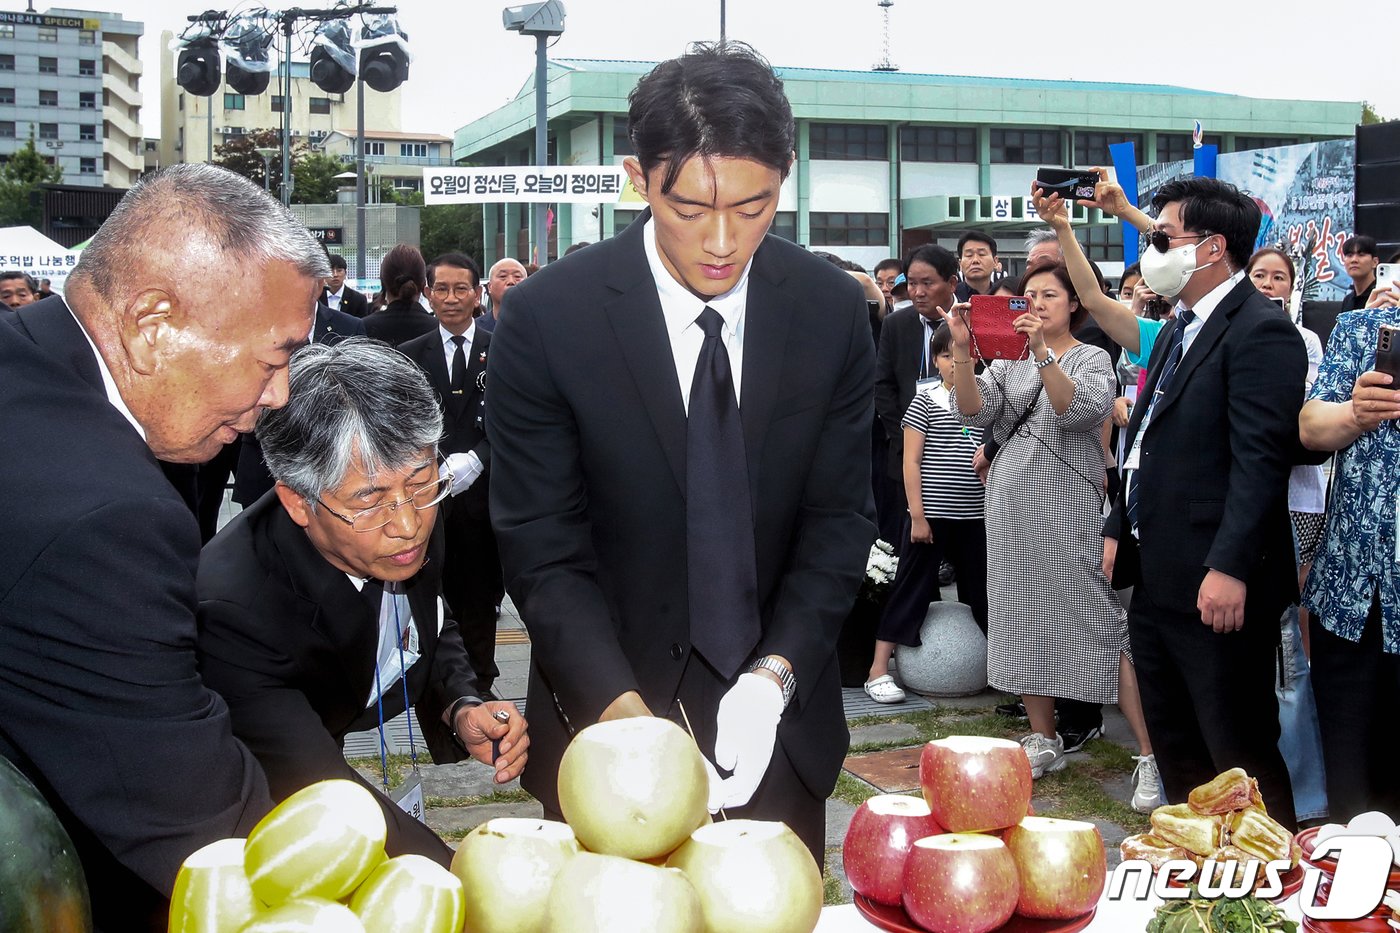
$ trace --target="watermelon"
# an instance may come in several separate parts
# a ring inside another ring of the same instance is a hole
[[[90,902],[84,874],[73,843],[54,812],[33,784],[6,759],[0,756],[0,929],[12,933],[89,933],[92,929]]]

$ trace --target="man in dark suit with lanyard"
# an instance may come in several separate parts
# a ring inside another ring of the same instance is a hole
[[[83,253],[64,294],[24,308],[0,322],[0,477],[11,492],[0,556],[0,753],[32,779],[62,820],[83,862],[98,929],[165,929],[168,899],[181,863],[193,850],[221,838],[246,835],[271,805],[262,768],[233,736],[225,702],[201,682],[195,660],[195,574],[200,542],[196,519],[163,477],[156,461],[201,463],[254,424],[258,411],[285,403],[288,358],[308,338],[320,282],[329,272],[323,250],[301,223],[257,185],[214,165],[180,164],[145,178],[126,195]],[[207,276],[210,264],[241,271],[231,284]]]
[[[1156,340],[1143,395],[1127,428],[1124,484],[1105,527],[1105,568],[1116,588],[1135,586],[1128,622],[1144,711],[1168,800],[1183,801],[1192,788],[1235,766],[1256,777],[1270,814],[1287,827],[1295,822],[1289,774],[1278,748],[1279,722],[1274,680],[1280,613],[1299,596],[1286,494],[1290,467],[1300,451],[1298,425],[1307,367],[1304,345],[1291,321],[1257,291],[1244,272],[1257,235],[1260,213],[1253,200],[1226,183],[1207,178],[1190,178],[1165,184],[1152,199],[1159,216],[1142,257],[1143,277],[1156,294],[1176,299],[1176,325]]]
[[[489,691],[499,673],[495,663],[495,607],[501,579],[499,555],[488,512],[490,449],[484,426],[485,377],[491,334],[476,325],[480,278],[477,263],[463,253],[448,253],[428,265],[429,299],[439,326],[434,331],[400,345],[399,349],[424,370],[442,405],[445,430],[441,446],[454,475],[452,497],[446,504],[446,569],[442,572],[443,594],[453,614],[484,696]]]
[[[888,474],[897,484],[903,501],[903,417],[919,386],[938,378],[930,348],[933,333],[941,322],[937,309],[951,307],[958,284],[958,260],[951,251],[936,245],[924,245],[911,252],[905,262],[904,273],[912,306],[890,313],[883,324],[877,358],[874,397],[875,408],[889,440]],[[893,543],[902,548],[903,541]]]
[[[732,42],[702,47],[655,67],[630,94],[628,176],[650,206],[624,233],[554,263],[514,288],[493,336],[486,424],[492,447],[491,507],[510,592],[533,639],[529,707],[533,732],[526,787],[557,813],[556,768],[571,733],[601,719],[686,712],[702,754],[716,765],[709,805],[730,815],[786,821],[821,860],[825,804],[848,746],[834,645],[859,586],[874,533],[869,474],[873,355],[864,293],[849,274],[768,233],[793,156],[794,122],[779,78],[749,47]]]
[[[249,431],[240,436],[238,454],[231,500],[245,507],[249,507],[273,487],[274,481],[265,463],[255,432]],[[365,336],[365,327],[363,321],[351,315],[330,309],[323,300],[317,303],[312,336],[312,343],[332,344],[350,336]],[[206,543],[214,535],[208,534],[205,539]]]
[[[198,578],[200,671],[204,681],[227,701],[235,735],[259,758],[276,801],[316,781],[337,778],[366,782],[344,761],[344,736],[387,723],[411,705],[416,713],[414,731],[438,763],[472,757],[495,765],[498,784],[517,777],[526,760],[525,722],[511,703],[491,703],[470,665],[455,623],[441,601],[443,535],[437,509],[452,487],[451,470],[441,469],[436,447],[443,423],[433,392],[417,367],[377,341],[354,340],[305,348],[292,361],[288,407],[260,417],[258,431],[269,466],[279,482],[271,493],[235,517],[203,551]],[[374,788],[389,826],[389,854],[417,853],[449,866],[452,853],[434,832]],[[493,761],[492,738],[499,741],[500,758]]]

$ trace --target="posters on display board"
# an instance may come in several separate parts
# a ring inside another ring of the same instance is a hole
[[[1262,214],[1260,232],[1255,247],[1278,247],[1292,255],[1301,273],[1302,298],[1312,301],[1340,301],[1352,287],[1342,261],[1341,246],[1354,232],[1355,139],[1335,140],[1222,154],[1218,156],[1217,177],[1232,184],[1254,198]],[[1139,205],[1146,210],[1157,190],[1168,181],[1192,174],[1194,162],[1187,160],[1138,168]]]
[[[0,271],[18,270],[26,273],[36,280],[49,279],[52,291],[62,293],[68,276],[76,265],[80,251],[67,249],[28,226],[0,227]]]

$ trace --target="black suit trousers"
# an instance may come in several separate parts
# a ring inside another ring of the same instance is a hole
[[[450,514],[444,524],[446,543],[442,581],[442,593],[455,619],[470,663],[484,692],[489,692],[499,673],[495,660],[496,618],[495,614],[500,560],[495,535],[486,516],[475,517],[464,514]]]
[[[1329,632],[1315,615],[1311,620],[1311,674],[1317,703],[1326,771],[1329,808],[1334,819],[1340,821],[1370,809],[1400,814],[1400,781],[1396,780],[1392,763],[1395,710],[1400,707],[1400,656],[1384,653],[1381,641],[1382,624],[1379,603],[1374,601],[1360,642],[1352,642]]]
[[[1128,618],[1131,645],[1146,722],[1168,800],[1183,803],[1191,790],[1230,768],[1240,767],[1257,779],[1270,815],[1291,830],[1296,822],[1290,777],[1278,746],[1280,731],[1277,699],[1274,688],[1279,631],[1277,607],[1246,606],[1243,630],[1220,635],[1201,622],[1199,615],[1170,609],[1154,600],[1150,572],[1136,588]]]

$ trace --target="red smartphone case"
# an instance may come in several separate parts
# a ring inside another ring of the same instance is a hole
[[[989,296],[973,295],[967,318],[971,334],[971,354],[985,362],[996,360],[1019,360],[1029,357],[1028,336],[1014,330],[1012,322],[1029,311],[1029,301],[1026,297],[999,295]]]

